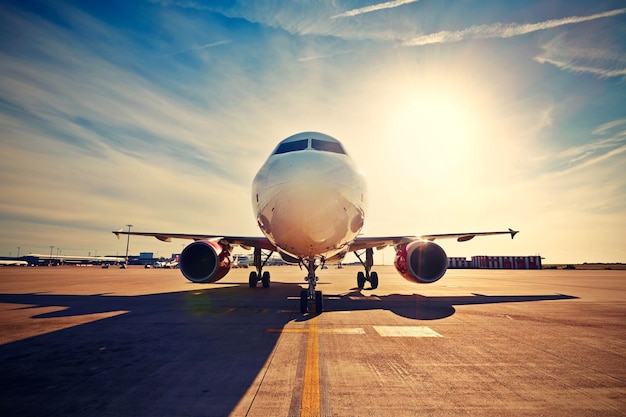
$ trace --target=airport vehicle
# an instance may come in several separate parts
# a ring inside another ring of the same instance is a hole
[[[300,265],[306,269],[308,289],[300,291],[300,306],[303,314],[315,307],[316,314],[323,310],[323,294],[315,289],[317,281],[316,270],[327,263],[340,261],[348,252],[354,252],[364,268],[357,275],[357,285],[361,290],[368,281],[373,289],[378,287],[378,273],[373,270],[373,250],[393,246],[396,251],[394,266],[405,279],[418,283],[433,283],[444,275],[448,266],[448,258],[443,249],[432,241],[442,238],[455,238],[460,242],[467,241],[477,236],[508,234],[513,238],[517,232],[511,229],[505,231],[375,237],[359,236],[364,224],[366,205],[366,183],[338,139],[319,132],[301,132],[281,141],[258,172],[252,183],[252,206],[263,237],[148,232],[112,231],[117,235],[129,235],[151,236],[165,242],[175,238],[195,240],[181,252],[179,265],[183,275],[192,282],[211,283],[223,278],[232,267],[231,252],[234,245],[248,250],[254,248],[252,265],[257,269],[249,274],[249,287],[256,287],[260,280],[264,288],[270,286],[270,273],[262,270],[272,254],[277,251],[284,261]]]

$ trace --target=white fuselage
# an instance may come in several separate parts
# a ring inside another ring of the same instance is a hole
[[[283,140],[261,168],[253,181],[252,202],[259,226],[266,237],[282,252],[300,259],[305,259],[341,257],[346,253],[349,244],[357,237],[363,226],[366,197],[366,188],[364,179],[338,141],[330,136],[314,132],[303,132]]]

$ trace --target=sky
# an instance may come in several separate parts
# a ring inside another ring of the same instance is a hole
[[[50,252],[69,255],[122,255],[127,247],[125,239],[117,240],[111,232],[132,223],[134,231],[147,231],[261,236],[252,210],[250,188],[253,177],[280,139],[302,131],[320,131],[339,139],[368,180],[369,202],[363,234],[369,236],[407,235],[520,229],[514,241],[500,236],[475,239],[469,242],[438,241],[450,256],[497,255],[542,255],[545,263],[626,262],[626,4],[620,0],[567,1],[413,0],[211,1],[189,0],[117,1],[22,1],[0,3],[0,256]],[[181,250],[186,241],[164,243],[148,237],[132,237],[129,252],[148,251],[167,257]],[[376,262],[392,263],[393,250],[377,253]]]

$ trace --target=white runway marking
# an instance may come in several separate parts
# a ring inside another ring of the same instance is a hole
[[[443,337],[442,335],[436,332],[428,327],[424,326],[373,326],[376,331],[380,336],[385,337]]]
[[[315,332],[322,334],[322,333],[329,334],[365,334],[364,328],[317,328]],[[310,331],[306,328],[284,328],[280,329],[272,328],[268,328],[265,332],[274,333],[307,333]]]
[[[367,301],[368,300],[380,300],[380,298],[376,296],[350,296],[349,299],[352,300],[356,301],[363,300]]]

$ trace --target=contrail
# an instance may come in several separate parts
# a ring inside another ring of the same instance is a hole
[[[332,16],[331,15],[331,19],[350,17],[362,14],[376,11],[390,8],[394,8],[405,4],[414,3],[420,0],[394,0],[365,7],[351,10]]]
[[[623,8],[586,16],[575,16],[529,24],[506,24],[498,23],[491,25],[487,25],[473,26],[460,31],[443,31],[410,39],[403,42],[404,46],[419,46],[437,43],[445,43],[456,42],[469,39],[507,38],[527,34],[533,32],[570,24],[578,23],[617,15],[626,13],[626,8]]]
[[[193,50],[200,50],[210,48],[224,44],[230,43],[230,41],[228,40],[223,40],[225,41],[220,41],[207,44],[193,47],[187,49],[184,51]]]

